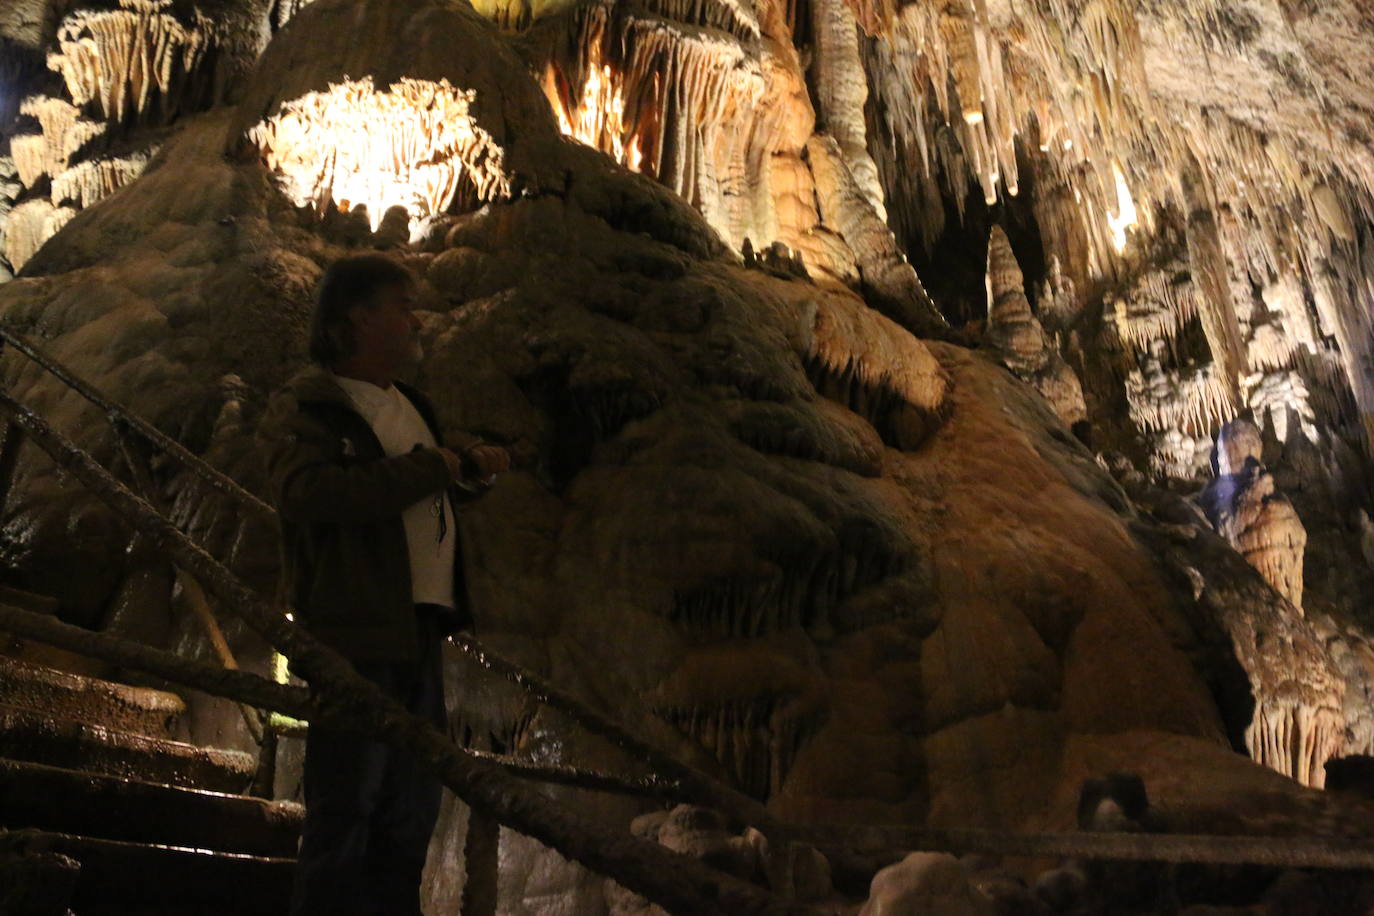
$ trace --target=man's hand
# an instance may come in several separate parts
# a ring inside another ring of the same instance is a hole
[[[507,472],[512,464],[509,452],[504,447],[483,443],[471,447],[464,452],[464,456],[477,470],[479,479],[488,480],[498,474]]]
[[[458,454],[447,448],[439,447],[438,450],[445,461],[449,471],[451,479],[455,481],[462,479],[463,473],[463,460]]]

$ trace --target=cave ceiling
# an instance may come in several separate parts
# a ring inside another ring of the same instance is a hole
[[[1370,444],[1374,399],[1374,13],[1360,0],[645,0],[641,2],[376,0],[8,0],[0,11],[0,316],[214,462],[259,486],[251,427],[267,396],[302,358],[310,291],[324,264],[350,249],[388,249],[422,278],[427,358],[420,375],[446,419],[512,445],[522,469],[470,513],[472,584],[490,639],[603,703],[626,690],[747,790],[798,817],[1054,825],[1073,781],[1100,764],[1143,769],[1186,802],[1188,767],[1215,768],[1228,744],[1304,784],[1321,786],[1328,758],[1374,752]],[[141,609],[150,589],[119,523],[32,453],[6,496],[0,551],[14,579],[60,596],[71,619],[187,648],[195,635]],[[168,469],[163,480],[179,519],[252,579],[269,581],[276,561],[263,532]],[[6,382],[111,461],[116,446],[70,395],[8,356]],[[495,705],[474,711],[509,741],[600,754]],[[844,775],[857,760],[877,774],[864,795]],[[1235,676],[1254,705],[1231,704]]]

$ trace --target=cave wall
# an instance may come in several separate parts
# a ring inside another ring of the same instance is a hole
[[[1369,304],[1374,292],[1370,130],[1374,91],[1358,77],[1374,21],[1354,3],[1042,1],[888,5],[844,2],[554,3],[25,0],[0,15],[0,124],[0,279],[0,316],[251,488],[263,482],[250,430],[267,396],[303,358],[311,288],[326,263],[349,250],[389,250],[422,279],[426,359],[418,374],[446,421],[510,445],[520,467],[463,518],[481,636],[588,698],[620,712],[797,820],[1062,825],[1087,762],[1160,773],[1181,810],[1203,803],[1170,768],[1241,772],[1228,746],[1314,786],[1328,758],[1374,751],[1369,628]],[[0,554],[14,583],[59,596],[67,618],[200,656],[209,652],[157,564],[104,509],[27,448],[3,507]],[[452,662],[454,721],[492,747],[583,763],[619,759]],[[156,472],[178,520],[251,581],[269,588],[276,570],[272,533],[167,467]],[[3,358],[6,384],[119,471],[117,445],[89,407],[12,354]],[[244,744],[234,717],[205,700],[191,738]],[[270,669],[267,647],[231,625],[230,638],[249,668]]]

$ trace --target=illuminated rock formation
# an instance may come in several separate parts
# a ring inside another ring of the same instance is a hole
[[[364,206],[371,218],[373,230],[379,228],[384,214],[393,206],[402,206],[414,221],[445,213],[462,190],[468,200],[483,202],[509,194],[509,179],[504,170],[501,150],[468,113],[476,92],[455,90],[447,81],[433,82],[404,79],[377,93],[370,78],[330,86],[329,92],[309,94],[284,105],[279,113],[251,129],[249,135],[290,200],[299,206],[312,206],[322,214],[331,204],[344,211]],[[373,130],[379,121],[392,126],[386,134]]]

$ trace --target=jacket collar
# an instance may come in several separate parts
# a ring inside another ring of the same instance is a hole
[[[287,382],[286,386],[292,393],[299,404],[329,404],[341,407],[357,415],[357,408],[351,397],[337,382],[332,371],[313,363],[303,368]],[[437,418],[429,401],[414,388],[399,381],[393,381],[394,385],[412,402],[434,434],[437,441],[439,437]]]
[[[299,403],[332,403],[356,412],[355,406],[346,391],[336,382],[332,372],[318,365],[312,363],[301,370],[287,382],[287,387]]]

